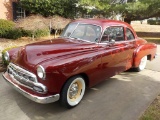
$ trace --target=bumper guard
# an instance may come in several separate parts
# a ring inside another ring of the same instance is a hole
[[[38,103],[45,104],[54,102],[59,100],[60,96],[59,94],[52,95],[44,97],[40,97],[35,95],[33,95],[27,92],[22,89],[17,85],[7,78],[7,74],[6,76],[7,73],[5,73],[2,75],[5,80],[16,90],[22,94],[26,97],[33,101],[37,102]]]

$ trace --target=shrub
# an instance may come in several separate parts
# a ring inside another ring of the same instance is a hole
[[[49,30],[47,27],[46,29],[42,29],[32,30],[26,30],[22,29],[21,32],[23,37],[33,37],[34,35],[34,38],[45,37],[43,36],[48,36],[50,31]]]
[[[22,37],[22,31],[20,29],[16,28],[12,29],[7,32],[7,34],[6,38],[11,39],[17,39]]]
[[[49,31],[50,33],[49,29],[37,29],[34,33],[34,37],[36,38],[43,37],[49,35]]]
[[[160,25],[160,20],[155,20],[149,19],[151,20],[147,20],[147,23],[151,25]]]
[[[33,32],[34,31],[30,30],[21,29],[22,35],[24,37],[32,37]]]
[[[8,31],[12,30],[14,26],[14,22],[2,19],[0,19],[0,37],[6,37],[8,32]]]

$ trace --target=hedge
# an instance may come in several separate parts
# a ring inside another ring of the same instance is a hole
[[[147,20],[147,23],[151,25],[160,25],[160,20]]]
[[[48,30],[50,29],[37,29],[34,33],[34,37],[37,38],[41,37],[48,36],[50,31]]]
[[[14,39],[14,40],[22,37],[23,35],[21,30],[17,28],[16,28],[9,30],[6,35],[8,35],[4,38],[13,39]]]
[[[0,19],[0,37],[5,37],[3,38],[7,37],[9,31],[13,29],[14,27],[14,22],[2,19]]]
[[[34,38],[40,38],[38,37],[48,36],[50,31],[49,32],[49,28],[38,29],[34,30],[25,30],[21,28],[15,28],[14,24],[15,26],[14,22],[2,19],[0,19],[0,38],[16,39],[23,37],[33,37],[34,35]]]

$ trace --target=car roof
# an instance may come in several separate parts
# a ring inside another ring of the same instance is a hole
[[[136,38],[137,36],[137,35],[133,28],[132,29],[132,25],[131,27],[128,23],[121,21],[116,20],[104,19],[78,19],[71,22],[81,23],[88,24],[91,24],[98,25],[102,27],[102,31],[106,29],[106,27],[111,26],[121,26],[126,27],[132,30],[133,33]]]
[[[132,29],[133,29],[129,24],[121,21],[116,20],[102,19],[77,19],[79,20],[75,20],[72,22],[84,23],[93,24],[101,26],[103,28],[105,28],[107,26],[112,26],[110,25],[115,26],[113,25],[118,26],[123,26],[128,27]]]

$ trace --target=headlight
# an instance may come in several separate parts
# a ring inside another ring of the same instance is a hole
[[[37,67],[37,74],[39,78],[44,79],[45,79],[46,76],[44,68],[40,65]]]
[[[9,61],[10,60],[9,53],[6,51],[5,50],[4,57],[5,61]]]

